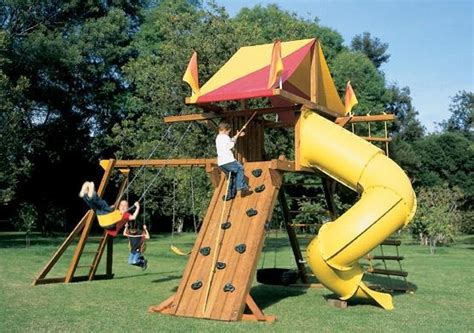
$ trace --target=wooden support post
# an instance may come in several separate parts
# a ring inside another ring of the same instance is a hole
[[[327,177],[323,177],[321,178],[324,192],[325,198],[329,212],[330,212],[331,218],[333,220],[337,219],[338,215],[336,207],[334,201],[334,195],[336,183],[333,179]]]
[[[87,240],[95,215],[94,213],[89,213],[85,221],[81,236],[77,245],[72,259],[69,266],[65,279],[64,283],[70,283],[72,280]],[[115,159],[110,159],[108,164],[105,169],[104,174],[99,187],[97,191],[97,196],[102,196],[108,183],[110,177],[115,164]]]
[[[294,116],[296,116],[296,121],[294,133],[294,148],[295,154],[294,158],[295,162],[295,171],[300,171],[301,169],[301,155],[300,148],[301,128],[301,117],[302,117],[301,113],[298,113]]]
[[[65,240],[42,270],[38,275],[33,282],[33,285],[41,284],[37,281],[44,279],[45,277],[56,263],[68,247],[72,242],[76,235],[83,229],[85,222],[87,218],[91,213],[89,210],[84,216],[69,235]]]
[[[289,210],[285,195],[283,188],[280,188],[278,195],[278,199],[280,203],[282,210],[285,223],[285,227],[287,231],[292,249],[298,269],[298,273],[302,282],[305,284],[309,283],[308,279],[306,275],[306,268],[303,262],[304,261],[299,244],[296,234],[291,224],[292,224]]]
[[[276,316],[266,316],[258,306],[250,295],[249,293],[246,298],[246,305],[249,310],[250,310],[251,314],[243,314],[242,319],[242,320],[247,321],[255,321],[272,323],[276,320]]]

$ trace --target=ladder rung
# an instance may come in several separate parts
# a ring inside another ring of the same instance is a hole
[[[399,246],[401,245],[401,241],[400,240],[396,240],[386,239],[388,240],[384,240],[381,244],[382,245],[390,245]]]
[[[292,224],[288,224],[289,226],[294,227],[307,227],[314,226],[314,224],[304,224],[298,223],[294,223]]]
[[[399,261],[404,260],[404,257],[402,256],[392,256],[374,255],[367,255],[367,259],[372,260],[395,260]]]
[[[313,196],[293,196],[289,195],[289,198],[292,199],[298,199],[296,200],[303,199],[319,199],[319,197]]]
[[[304,274],[309,277],[314,277],[315,275],[311,273],[306,273],[308,274]]]
[[[388,275],[399,276],[406,277],[408,276],[408,272],[393,270],[378,269],[369,267],[367,271],[373,274]]]

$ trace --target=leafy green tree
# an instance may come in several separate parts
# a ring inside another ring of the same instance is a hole
[[[387,43],[383,43],[380,39],[376,37],[372,37],[369,32],[364,32],[363,34],[357,35],[352,39],[351,44],[351,48],[353,51],[360,52],[366,55],[368,59],[370,59],[376,68],[380,68],[381,64],[388,62],[390,55],[385,53],[389,46]]]
[[[444,131],[457,131],[462,133],[469,137],[469,138],[474,139],[474,94],[471,92],[463,91],[459,91],[452,99],[449,109],[451,115],[449,119],[440,123],[441,127]]]
[[[270,43],[279,38],[283,41],[317,37],[322,44],[325,55],[330,63],[338,53],[344,49],[342,36],[333,29],[319,25],[317,16],[311,19],[306,19],[299,16],[296,13],[280,9],[277,4],[271,4],[264,7],[258,4],[252,8],[242,8],[233,21],[241,38],[241,45],[252,45],[257,44]]]
[[[347,81],[351,80],[351,84],[357,96],[359,103],[354,109],[354,113],[364,115],[368,113],[375,114],[381,114],[385,110],[383,102],[385,95],[385,81],[384,76],[380,73],[366,56],[360,53],[355,53],[345,51],[338,54],[332,64],[331,71],[340,95],[343,96]]]
[[[410,95],[410,89],[407,87],[399,88],[396,84],[392,84],[387,87],[386,95],[385,110],[389,113],[393,113],[396,117],[395,122],[393,122],[390,128],[391,134],[397,139],[412,142],[423,137],[425,129],[417,117],[418,113],[414,108],[412,104],[412,99]]]
[[[76,189],[81,181],[70,176],[77,174],[92,174],[91,161],[109,150],[101,143],[101,135],[109,130],[114,123],[123,117],[122,96],[130,90],[123,78],[121,68],[133,54],[130,43],[140,21],[140,11],[145,2],[137,0],[89,1],[85,2],[75,1],[70,2],[21,0],[8,0],[0,2],[0,22],[1,32],[0,67],[2,90],[8,97],[0,103],[7,112],[0,117],[7,131],[1,134],[9,137],[9,143],[0,147],[0,155],[10,162],[1,166],[0,180],[7,183],[8,191],[2,192],[2,202],[8,202],[10,209],[18,202],[25,201],[35,203],[38,211],[38,224],[41,228],[45,225],[47,209],[53,202],[66,208],[76,197]],[[4,175],[11,175],[10,179]]]
[[[25,232],[25,246],[28,247],[30,246],[30,239],[32,231],[36,224],[37,217],[37,213],[35,208],[32,204],[24,203],[19,206],[18,215],[14,222],[16,229]]]
[[[459,228],[461,217],[459,209],[459,203],[463,197],[462,191],[458,187],[450,188],[445,184],[440,186],[428,187],[423,187],[418,190],[418,207],[414,222],[410,226],[413,235],[419,239],[422,245],[429,245],[431,254],[435,253],[438,244],[447,244],[454,241],[454,237]]]

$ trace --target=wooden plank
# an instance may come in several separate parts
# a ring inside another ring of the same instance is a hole
[[[331,218],[333,221],[337,219],[338,215],[336,206],[334,200],[334,194],[336,182],[332,179],[327,177],[321,177],[325,197],[326,203],[331,216]]]
[[[95,214],[90,213],[86,219],[82,232],[81,236],[77,245],[68,269],[66,274],[65,283],[71,282],[75,271],[81,256],[91,228],[95,215]],[[97,194],[100,198],[103,194],[107,185],[115,164],[115,160],[110,158],[107,168],[104,172],[104,174],[99,187],[97,191]]]
[[[171,295],[171,296],[162,302],[158,305],[149,307],[149,311],[150,313],[155,312],[159,312],[161,313],[168,312],[168,311],[170,307],[173,302],[175,295]]]
[[[298,171],[302,169],[301,162],[300,146],[301,138],[301,113],[296,114],[296,123],[294,133],[294,158],[295,160],[293,169],[296,171],[298,170]]]
[[[306,268],[303,262],[304,260],[301,251],[300,247],[295,231],[291,226],[293,226],[291,217],[289,211],[288,205],[286,200],[285,193],[283,188],[281,188],[278,194],[278,198],[280,205],[282,209],[285,227],[289,237],[290,243],[296,263],[298,270],[298,274],[302,282],[305,284],[309,283],[306,274]]]
[[[226,263],[226,268],[218,272],[213,284],[213,288],[209,297],[208,308],[205,314],[206,318],[222,320],[231,320],[231,314],[229,309],[225,309],[226,304],[228,304],[234,295],[241,287],[235,280],[236,271],[241,270],[245,270],[245,266],[239,265],[241,258],[247,254],[248,248],[244,254],[240,254],[234,250],[237,244],[246,243],[247,235],[251,226],[249,227],[250,218],[246,216],[246,210],[250,208],[255,208],[255,196],[253,194],[242,198],[238,195],[234,200],[234,205],[232,210],[229,215],[229,220],[232,224],[231,228],[227,230],[223,241],[223,245],[218,260]],[[253,180],[250,176],[250,172],[252,168],[249,163],[244,165],[245,170],[245,174],[249,179],[249,186],[254,185]],[[226,293],[222,290],[227,283],[232,283],[237,290],[232,293]],[[261,178],[266,176],[262,174]],[[250,164],[255,166],[255,163]]]
[[[38,285],[47,284],[57,283],[61,283],[65,282],[66,277],[52,277],[54,278],[49,278],[39,279],[36,284]],[[100,274],[102,275],[97,275],[95,276],[95,280],[99,280],[112,279],[114,276],[114,274]],[[74,276],[71,281],[72,282],[83,282],[88,280],[88,275],[83,275],[85,276]]]
[[[204,246],[208,246],[207,236],[212,233],[212,227],[213,229],[212,220],[216,211],[222,203],[221,195],[226,191],[225,186],[226,182],[224,177],[221,177],[221,182],[214,192],[213,196],[209,204],[202,226],[195,243],[189,259],[183,274],[183,277],[178,288],[176,295],[170,309],[170,314],[178,315],[184,311],[184,307],[182,303],[183,297],[189,297],[189,291],[191,284],[195,281],[191,281],[193,271],[199,268],[198,261],[200,255],[199,250]]]
[[[338,308],[344,309],[347,308],[347,302],[339,299],[328,298],[327,301],[328,305]]]
[[[260,321],[264,321],[266,320],[265,316],[261,310],[257,305],[252,297],[251,297],[249,293],[246,298],[246,305],[247,305],[249,309],[259,322]]]
[[[181,167],[194,166],[205,167],[208,165],[216,165],[216,158],[204,159],[188,158],[186,159],[161,159],[139,160],[117,160],[115,166],[118,167],[125,167],[130,168],[143,167]]]
[[[273,159],[275,160],[271,160],[271,164],[269,168],[281,171],[295,172],[312,173],[312,174],[317,173],[316,171],[310,168],[304,167],[298,167],[296,161],[282,160],[277,160]]]
[[[48,262],[40,272],[37,276],[33,282],[33,286],[38,284],[37,282],[45,277],[54,266],[68,247],[72,242],[77,234],[81,231],[87,218],[91,211],[88,211],[79,222],[57,250]]]
[[[252,314],[243,314],[242,319],[244,321],[249,321],[256,322],[258,321],[256,317]],[[266,314],[265,318],[265,322],[270,323],[272,323],[276,321],[276,316],[267,316]]]
[[[336,118],[340,116],[337,112],[329,109],[319,104],[306,99],[295,94],[289,92],[282,89],[273,89],[273,96],[279,96],[289,101],[303,106],[311,110],[319,113],[323,115],[332,117]]]
[[[391,138],[379,137],[367,137],[359,136],[363,139],[370,142],[391,142],[392,140]]]
[[[253,109],[247,109],[236,111],[228,111],[220,113],[203,113],[182,115],[174,116],[170,116],[164,117],[164,122],[167,123],[181,122],[194,121],[202,121],[209,120],[217,118],[221,118],[225,119],[237,117],[246,117],[250,116],[255,112],[257,112],[257,116],[259,115],[289,111],[294,111],[299,109],[299,106],[285,106],[281,107],[276,107]]]
[[[393,114],[381,114],[379,115],[375,115],[353,116],[348,116],[340,117],[336,118],[335,123],[339,125],[344,126],[343,124],[348,123],[370,122],[375,122],[394,121],[395,119],[395,115]]]
[[[252,252],[254,254],[254,258],[249,258],[249,261],[252,262],[250,272],[246,274],[239,274],[240,278],[247,283],[245,290],[242,295],[246,296],[249,295],[253,280],[255,276],[258,262],[263,248],[265,235],[266,234],[265,225],[267,221],[271,220],[278,194],[278,188],[267,182],[267,188],[269,192],[265,194],[265,199],[269,199],[263,203],[263,207],[260,211],[261,217],[261,223],[258,229],[258,237],[254,237],[253,241]],[[234,317],[238,320],[242,320],[245,307],[244,303],[242,304],[238,312],[240,316]],[[233,314],[236,313],[238,303],[235,302]],[[277,182],[281,184],[281,179]],[[269,170],[271,174],[273,170]],[[243,299],[239,302],[243,303]],[[281,173],[279,178],[282,178]]]
[[[317,102],[316,97],[317,99],[317,74],[316,70],[317,62],[317,49],[316,44],[312,47],[311,51],[311,55],[310,76],[310,101],[315,102]]]
[[[211,315],[210,319],[229,320],[239,320],[239,316],[243,313],[245,305],[246,289],[247,284],[251,285],[253,276],[246,278],[246,274],[251,274],[251,266],[253,261],[258,260],[259,253],[254,248],[255,239],[263,238],[264,232],[265,216],[265,202],[271,189],[271,184],[269,185],[268,163],[263,162],[261,163],[247,163],[245,166],[246,175],[249,179],[249,185],[253,188],[258,184],[265,184],[266,188],[265,192],[261,193],[254,193],[243,198],[239,198],[240,204],[240,211],[234,210],[230,218],[236,222],[236,228],[232,231],[232,235],[226,243],[226,247],[222,253],[224,260],[229,264],[221,276],[220,283],[216,285],[214,295],[220,302],[215,302],[214,309]],[[248,249],[242,255],[235,251],[234,247],[238,244],[244,243]],[[223,288],[226,283],[231,283],[235,286],[235,291],[231,293],[224,293]],[[257,178],[251,175],[251,171],[257,168],[261,168],[263,172],[261,176]],[[251,208],[256,209],[258,213],[256,216],[250,217],[246,216],[246,211]]]

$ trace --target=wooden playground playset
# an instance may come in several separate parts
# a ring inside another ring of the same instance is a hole
[[[236,158],[244,165],[246,178],[253,193],[244,197],[238,196],[231,200],[223,200],[228,190],[229,181],[220,170],[215,159],[190,158],[186,159],[102,160],[100,164],[104,172],[97,194],[102,197],[114,170],[119,170],[123,178],[117,195],[116,206],[129,184],[128,174],[132,168],[204,167],[214,188],[214,192],[176,293],[148,310],[176,316],[202,318],[227,321],[251,320],[272,322],[276,317],[264,315],[250,294],[266,234],[266,227],[271,220],[276,204],[280,204],[301,283],[309,286],[306,261],[320,283],[340,296],[342,302],[354,297],[371,299],[387,310],[393,307],[390,295],[370,288],[362,282],[363,271],[357,262],[380,244],[400,245],[386,238],[409,222],[416,208],[416,201],[408,179],[401,169],[378,148],[367,141],[378,141],[387,147],[389,140],[386,128],[384,137],[360,137],[345,128],[357,123],[384,122],[395,120],[391,114],[352,116],[340,100],[318,41],[313,39],[243,47],[201,88],[197,83],[197,63],[194,55],[186,74],[191,73],[193,94],[185,101],[205,111],[200,113],[165,117],[164,123],[204,121],[212,125],[214,120],[224,119],[232,125],[234,133],[245,126],[246,135],[238,140],[235,149]],[[35,279],[33,284],[62,283],[113,278],[113,238],[105,231],[92,262],[84,265],[80,262],[95,216],[92,210],[87,212]],[[321,178],[327,206],[333,222],[325,223],[308,248],[305,259],[302,254],[289,211],[283,184],[284,173],[307,173]],[[282,157],[270,160],[265,159],[264,144],[265,128],[277,128],[294,129],[294,162]],[[336,181],[358,192],[361,197],[351,209],[339,216],[333,201]],[[50,278],[46,276],[77,236],[79,240],[65,276]],[[248,108],[250,100],[267,98],[272,106],[264,108]],[[406,276],[406,272],[374,268],[371,264],[372,273]],[[240,100],[240,109],[229,111],[221,102]],[[370,260],[395,260],[400,262],[403,256],[369,256]],[[105,274],[97,274],[97,269],[105,252],[106,256]],[[76,275],[77,267],[87,267],[88,275]],[[278,115],[270,120],[267,114]]]

